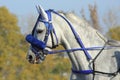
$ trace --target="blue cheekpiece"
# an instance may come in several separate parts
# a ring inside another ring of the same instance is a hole
[[[26,36],[26,41],[28,41],[31,45],[41,49],[44,49],[46,46],[47,45],[43,42],[35,38],[30,34]]]

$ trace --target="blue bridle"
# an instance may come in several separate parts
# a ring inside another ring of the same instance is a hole
[[[53,32],[56,38],[57,43],[56,47],[58,44],[58,40],[56,34],[54,30],[54,28],[51,22],[52,21],[51,12],[52,12],[63,18],[68,24],[70,27],[78,43],[84,52],[88,60],[91,60],[92,59],[88,52],[87,51],[81,40],[79,36],[76,32],[74,28],[72,26],[70,22],[63,16],[53,10],[49,9],[51,10],[47,10],[46,12],[48,16],[49,21],[45,21],[41,20],[41,16],[40,14],[35,25],[32,32],[32,35],[28,35],[26,36],[26,40],[32,45],[37,45],[35,46],[39,48],[42,49],[40,48],[44,49],[48,40],[48,36],[49,36],[51,32]],[[44,23],[47,29],[46,35],[44,41],[44,42],[39,40],[34,37],[34,33],[36,28],[39,21]],[[32,42],[31,40],[32,38]]]
[[[49,21],[45,21],[41,19],[41,14],[39,14],[39,16],[33,29],[32,34],[32,35],[30,34],[26,36],[26,40],[31,44],[32,48],[32,51],[36,54],[34,55],[39,55],[39,50],[42,50],[44,53],[44,51],[48,54],[53,54],[63,52],[71,52],[80,50],[84,52],[88,61],[92,60],[92,58],[88,52],[88,50],[100,50],[100,54],[102,50],[105,49],[110,49],[114,47],[108,47],[110,46],[106,47],[107,46],[99,47],[91,47],[85,48],[85,47],[82,41],[81,40],[80,36],[78,35],[74,28],[71,24],[65,17],[61,15],[57,12],[53,10],[49,9],[51,10],[47,10],[46,12],[48,16]],[[77,48],[64,50],[48,51],[45,50],[46,45],[48,40],[48,36],[51,35],[51,36],[55,35],[55,37],[57,42],[56,46],[53,40],[52,41],[52,46],[53,44],[52,48],[56,47],[57,45],[58,47],[58,41],[57,36],[55,32],[54,28],[52,24],[52,21],[51,12],[59,16],[65,20],[68,24],[70,27],[77,41],[81,48]],[[45,24],[47,31],[46,29],[46,33],[45,36],[44,41],[38,40],[34,35],[36,28],[38,24],[38,22],[43,22]],[[74,73],[87,74],[92,74],[96,71],[94,70],[79,70],[81,71],[73,70],[72,68],[72,72]],[[106,74],[108,74],[107,72]],[[53,35],[52,34],[53,32]]]

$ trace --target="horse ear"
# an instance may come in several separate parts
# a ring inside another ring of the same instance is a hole
[[[39,11],[45,21],[48,21],[48,17],[47,14],[44,9],[40,6],[38,6]]]

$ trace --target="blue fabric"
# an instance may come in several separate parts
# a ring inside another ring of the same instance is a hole
[[[44,49],[46,46],[47,45],[43,42],[35,38],[30,34],[26,36],[26,41],[27,41],[32,45],[36,46],[37,48]]]
[[[93,72],[93,70],[79,70],[81,71],[73,70],[72,68],[72,72],[78,74],[92,74]]]

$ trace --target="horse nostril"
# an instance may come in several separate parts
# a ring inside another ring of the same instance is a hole
[[[28,58],[30,60],[34,59],[33,58],[32,55],[29,55]]]

